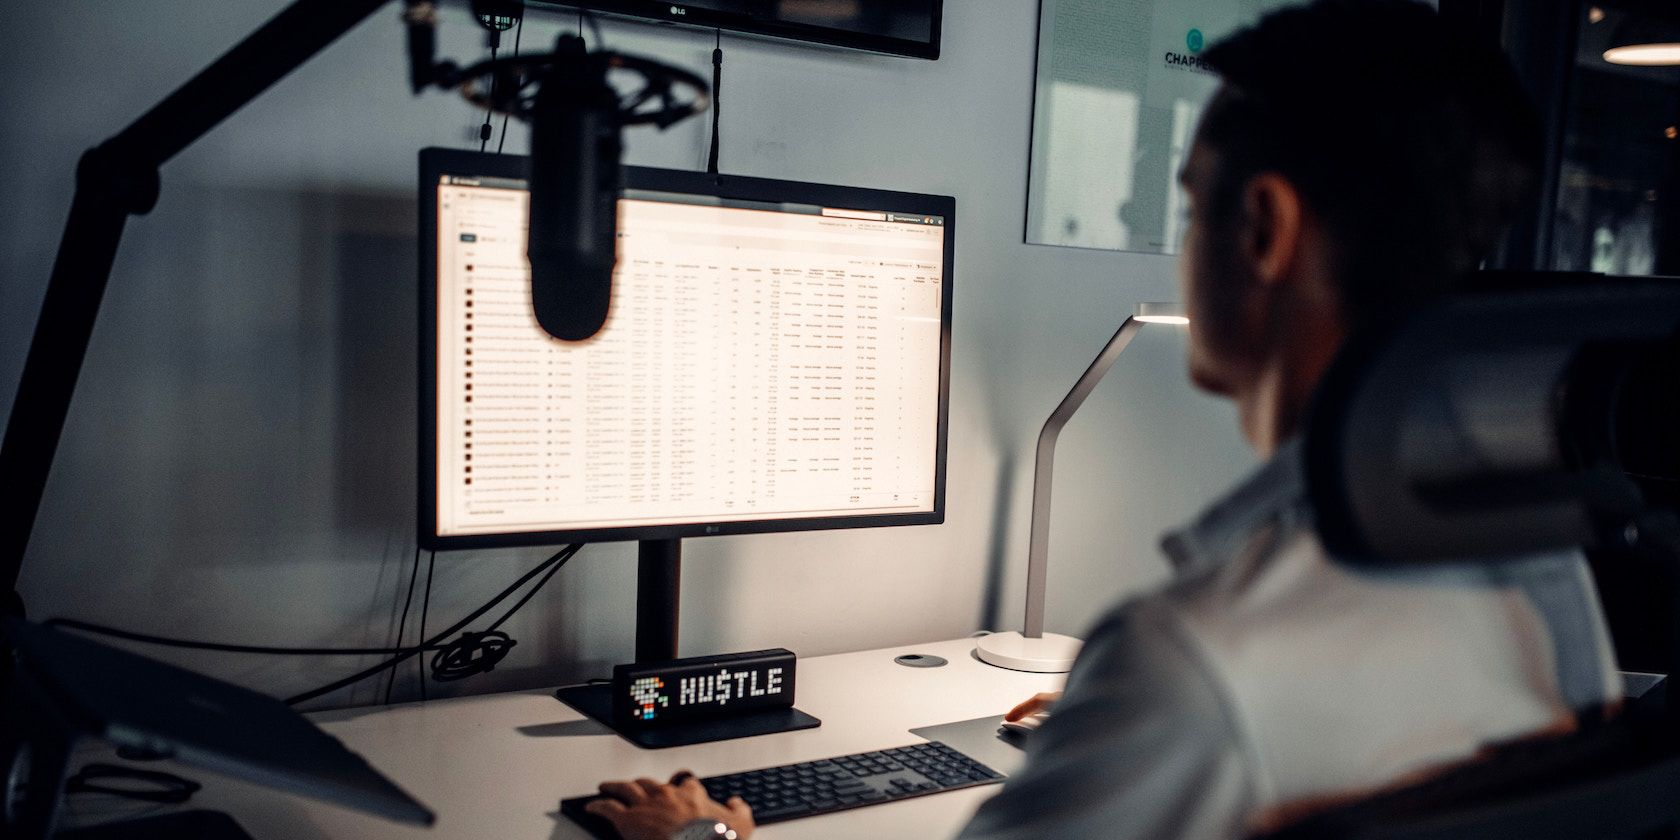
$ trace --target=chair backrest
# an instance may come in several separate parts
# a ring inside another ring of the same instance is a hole
[[[1321,539],[1336,561],[1355,566],[1414,565],[1482,557],[1488,561],[1574,546],[1636,556],[1669,603],[1680,603],[1680,516],[1648,501],[1630,475],[1634,463],[1680,464],[1680,379],[1641,375],[1641,370],[1674,370],[1649,360],[1680,358],[1680,284],[1605,280],[1556,284],[1541,276],[1529,285],[1507,276],[1501,293],[1465,296],[1415,314],[1384,334],[1357,337],[1327,376],[1309,413],[1306,435],[1308,486]],[[1680,704],[1664,710],[1665,687],[1635,712],[1565,738],[1499,749],[1492,758],[1411,787],[1315,815],[1268,836],[1266,840],[1645,840],[1680,837]],[[1638,438],[1641,446],[1663,450],[1630,452],[1627,418],[1637,411],[1644,427],[1670,430]],[[1662,626],[1645,631],[1680,636],[1680,627]]]
[[[1669,449],[1658,458],[1626,451],[1617,419],[1631,410],[1651,411],[1680,401],[1648,399],[1648,392],[1680,393],[1676,382],[1642,382],[1632,375],[1648,357],[1671,355],[1680,344],[1680,283],[1632,280],[1573,287],[1462,296],[1415,313],[1386,332],[1355,336],[1326,376],[1308,413],[1306,428],[1307,483],[1326,547],[1339,562],[1357,565],[1410,565],[1474,557],[1499,558],[1570,547],[1619,546],[1629,518],[1645,511],[1641,495],[1622,467],[1630,459],[1680,462],[1680,435],[1650,435],[1646,444]],[[1671,428],[1680,428],[1680,410],[1675,410]]]

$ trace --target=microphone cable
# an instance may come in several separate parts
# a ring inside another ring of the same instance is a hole
[[[565,547],[523,575],[491,600],[434,637],[423,640],[419,646],[406,649],[389,659],[323,686],[288,698],[284,701],[289,705],[296,705],[343,688],[394,667],[423,652],[437,649],[442,642],[493,608],[538,575],[562,567],[583,545],[575,543]],[[486,656],[495,656],[497,662],[511,645],[492,645],[485,645]],[[520,601],[520,606],[528,600],[534,590]],[[490,669],[482,666],[480,672]]]
[[[491,121],[493,113],[493,107],[486,111],[483,123],[480,128],[479,133],[481,141],[480,153],[484,153],[487,148],[487,143],[493,133]],[[499,41],[499,33],[491,33],[493,42],[490,51],[490,58],[493,63],[497,57],[497,48],[494,42]],[[497,78],[492,74],[490,84],[490,95],[493,101],[495,97]]]
[[[140,633],[64,617],[47,618],[42,625],[157,646],[222,653],[293,656],[354,656],[377,655],[390,658],[350,676],[284,700],[289,705],[296,705],[355,683],[398,665],[419,654],[431,652],[448,653],[449,679],[459,679],[460,662],[470,660],[489,661],[476,667],[473,673],[483,673],[505,656],[512,643],[504,632],[486,638],[530,600],[541,587],[582,548],[582,544],[574,543],[563,548],[528,571],[493,598],[453,625],[432,637],[424,637],[421,644],[409,647],[296,647],[239,644],[181,639]],[[484,633],[468,633],[454,642],[445,644],[445,640],[498,605],[539,575],[543,575],[542,581],[528,592]],[[478,641],[470,643],[469,635]]]
[[[404,652],[407,648],[395,647],[286,647],[234,644],[188,640],[144,634],[63,617],[56,617],[42,621],[43,626],[60,627],[97,635],[157,646],[225,653],[297,656],[335,656],[390,655]]]
[[[396,645],[399,649],[404,643],[406,635],[406,622],[412,602],[416,581],[418,577],[421,548],[416,544],[409,583],[396,638]],[[396,669],[392,669],[387,685],[384,700],[385,704],[390,705],[396,674]],[[425,631],[422,631],[422,639]]]
[[[515,37],[513,49],[513,57],[518,59],[520,48],[520,41],[522,33],[523,15],[521,15],[515,25]],[[501,136],[499,141],[497,154],[502,154],[505,143],[508,124],[510,114],[505,112],[501,129]]]
[[[710,148],[708,158],[707,173],[714,175],[719,174],[721,79],[723,52],[721,48],[721,29],[717,29],[715,46],[712,56],[713,69],[711,99],[712,117]]]
[[[427,571],[427,580],[422,605],[420,638],[425,639],[433,577],[435,569],[436,551],[430,552]],[[426,673],[423,659],[417,659],[416,663],[419,674],[420,695],[423,702],[428,699]]]
[[[473,0],[472,9],[476,21],[487,31],[491,63],[496,61],[502,33],[509,29],[522,24],[524,11],[522,2],[511,2],[507,0]],[[481,142],[480,153],[486,152],[489,139],[493,136],[492,119],[494,111],[494,106],[488,108],[479,132]],[[498,74],[492,74],[490,85],[491,100],[494,101]],[[504,141],[505,137],[505,123],[504,119]]]
[[[461,637],[434,654],[431,664],[432,678],[441,681],[454,681],[489,671],[504,658],[517,641],[497,629],[522,608],[554,575],[566,562],[569,555],[554,566],[503,615],[483,631],[463,633]]]

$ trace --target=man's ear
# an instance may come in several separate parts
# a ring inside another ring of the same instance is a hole
[[[1293,184],[1281,175],[1267,172],[1252,177],[1245,186],[1243,199],[1246,228],[1244,237],[1245,255],[1256,279],[1265,285],[1272,286],[1286,281],[1296,273],[1301,250],[1304,208],[1299,192]]]

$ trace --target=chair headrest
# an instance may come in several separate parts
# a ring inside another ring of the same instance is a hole
[[[1501,292],[1457,296],[1412,313],[1395,326],[1351,338],[1316,394],[1305,425],[1306,483],[1326,548],[1345,563],[1384,564],[1509,557],[1555,549],[1608,546],[1644,504],[1637,487],[1625,474],[1631,469],[1680,469],[1680,283],[1600,277],[1595,283],[1511,291],[1508,277]]]

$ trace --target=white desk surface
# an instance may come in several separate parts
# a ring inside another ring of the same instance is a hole
[[[648,776],[662,780],[682,768],[702,777],[921,742],[909,729],[1003,713],[1035,692],[1058,689],[1066,675],[1029,674],[996,668],[974,659],[972,638],[802,659],[799,664],[795,706],[823,720],[816,729],[660,750],[639,749],[540,690],[321,713],[311,718],[438,815],[431,830],[411,827],[187,768],[161,767],[206,783],[189,807],[228,811],[256,840],[293,838],[463,838],[583,840],[590,836],[557,812],[560,799],[591,793],[602,780]],[[940,838],[953,836],[996,787],[988,785],[759,828],[756,838]],[[128,813],[99,797],[72,797],[66,824],[83,825]],[[904,653],[934,654],[950,661],[940,668],[909,668],[892,660]]]

